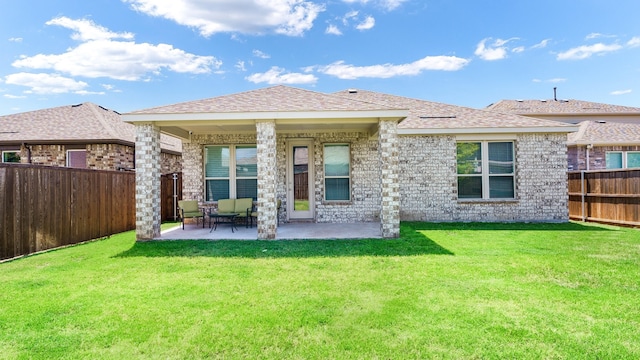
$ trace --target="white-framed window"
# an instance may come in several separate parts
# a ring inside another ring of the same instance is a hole
[[[457,143],[457,165],[458,199],[515,199],[515,174],[514,141],[466,141]]]
[[[20,155],[20,151],[18,150],[9,150],[7,151],[2,151],[2,162],[5,163],[20,163],[21,160]]]
[[[72,168],[87,168],[86,157],[87,153],[86,150],[67,150],[66,166]]]
[[[324,197],[326,201],[351,201],[350,161],[350,148],[348,144],[324,144]]]
[[[213,145],[205,147],[205,197],[206,201],[216,201],[220,199],[235,198],[252,198],[257,201],[257,152],[256,145]]]
[[[605,153],[606,168],[609,169],[637,168],[640,168],[640,151],[609,151]]]

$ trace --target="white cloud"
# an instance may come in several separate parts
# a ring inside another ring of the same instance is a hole
[[[19,95],[5,94],[2,96],[9,99],[20,99],[27,98],[27,96],[23,95],[17,96]]]
[[[640,37],[633,37],[632,39],[627,42],[627,46],[632,47],[639,47],[640,45]]]
[[[451,56],[429,56],[411,63],[398,65],[388,64],[365,66],[357,66],[346,64],[342,60],[325,66],[316,66],[315,68],[321,73],[337,77],[341,79],[376,78],[389,78],[399,76],[411,76],[418,75],[424,71],[430,70],[451,71],[456,71],[461,69],[469,63],[469,60]]]
[[[82,90],[78,91],[76,91],[75,94],[82,95],[105,95],[105,92],[97,92]]]
[[[87,83],[64,77],[58,74],[52,74],[40,73],[36,74],[23,72],[19,73],[11,74],[5,77],[5,82],[8,84],[23,86],[32,88],[24,93],[47,94],[56,94],[83,91],[88,85]]]
[[[243,72],[247,71],[245,66],[245,62],[243,61],[239,61],[235,64],[235,68]]]
[[[609,94],[614,95],[622,95],[632,93],[632,89],[627,89],[625,90],[621,90],[613,91]]]
[[[408,0],[376,0],[378,1],[373,1],[376,5],[390,11],[395,9],[400,6],[405,2]],[[372,0],[341,0],[344,2],[350,4],[358,3],[364,5],[368,4]]]
[[[211,0],[207,1],[197,0],[121,0],[130,4],[133,9],[150,16],[166,18],[179,24],[197,29],[202,36],[207,37],[219,32],[237,32],[251,34],[258,34],[272,31],[276,33],[292,36],[300,36],[313,27],[313,23],[319,14],[325,10],[324,6],[310,1],[298,0],[233,0]]]
[[[93,21],[85,19],[74,20],[66,17],[57,17],[45,23],[47,25],[57,25],[76,31],[72,34],[71,38],[75,40],[82,41],[96,40],[121,39],[131,40],[135,37],[133,34],[128,32],[122,33],[114,33],[103,27],[94,23]]]
[[[532,46],[530,47],[533,49],[545,48],[551,40],[552,39],[544,39],[539,43]]]
[[[525,47],[523,46],[518,46],[520,47],[516,47],[511,50],[514,53],[521,53],[525,51]]]
[[[622,46],[618,44],[612,44],[608,45],[601,43],[590,45],[585,45],[570,49],[557,55],[557,60],[579,60],[588,58],[594,55],[601,55],[622,49]]]
[[[271,69],[264,73],[256,73],[246,77],[246,80],[257,84],[260,83],[266,83],[271,85],[284,84],[314,84],[318,81],[317,77],[311,74],[293,73],[286,72],[286,69],[275,66],[271,68]]]
[[[263,59],[269,59],[271,57],[270,55],[263,52],[259,50],[253,50],[253,56]]]
[[[506,40],[500,39],[496,39],[492,44],[488,45],[487,44],[488,41],[493,40],[490,38],[485,38],[479,42],[474,53],[476,55],[482,59],[489,61],[500,60],[506,58],[508,49],[505,45],[514,38]]]
[[[23,41],[23,38],[19,37],[12,37],[8,39],[11,42],[15,42],[19,43]]]
[[[356,29],[361,30],[368,30],[374,27],[375,25],[375,20],[372,16],[368,16],[365,20],[360,23],[361,24],[356,25]]]
[[[607,35],[599,33],[589,33],[585,38],[586,40],[590,40],[600,38],[614,38],[617,36],[613,35]]]
[[[342,33],[338,27],[334,25],[329,25],[325,30],[325,34],[338,35],[342,35]]]
[[[164,69],[175,72],[199,74],[210,73],[213,68],[218,68],[223,64],[212,56],[200,56],[191,54],[167,44],[154,45],[147,43],[136,43],[132,41],[116,41],[111,39],[120,37],[129,38],[128,33],[122,34],[116,34],[85,20],[74,20],[57,18],[61,21],[49,22],[53,25],[59,25],[78,30],[73,36],[79,39],[89,39],[74,48],[67,49],[66,53],[58,54],[40,54],[32,56],[23,56],[11,64],[17,68],[42,69],[48,69],[76,76],[81,76],[91,78],[105,77],[120,80],[134,81],[139,80],[151,74],[159,74]]]
[[[560,83],[565,82],[568,80],[565,78],[553,78],[545,80],[538,79],[534,79],[531,81],[538,83],[544,82],[551,83]]]

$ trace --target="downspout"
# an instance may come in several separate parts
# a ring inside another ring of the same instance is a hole
[[[176,211],[177,205],[177,180],[178,178],[177,173],[173,173],[173,217],[174,221],[177,221],[177,215]]]
[[[31,164],[31,150],[30,146],[25,143],[22,143],[22,147],[26,149],[27,155],[27,164]]]

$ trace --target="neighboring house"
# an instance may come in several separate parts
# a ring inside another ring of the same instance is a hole
[[[142,240],[157,238],[160,234],[158,210],[158,166],[154,157],[159,132],[164,132],[183,138],[183,197],[210,203],[223,198],[253,197],[258,203],[258,239],[276,238],[278,214],[282,221],[306,221],[336,223],[380,221],[383,237],[398,237],[400,220],[444,221],[568,221],[567,168],[566,135],[578,129],[572,125],[546,120],[461,107],[360,90],[349,90],[328,94],[282,86],[276,86],[236,94],[137,111],[123,115],[124,120],[136,125],[138,142],[136,147],[148,149],[144,164],[138,162],[137,183],[137,239]],[[282,210],[278,213],[275,201],[282,200]]]
[[[568,135],[568,170],[594,170],[624,168],[640,167],[640,108],[605,104],[576,100],[552,100],[503,100],[491,105],[486,109],[537,118],[566,122],[580,125],[579,131]]]
[[[119,113],[88,102],[81,104],[51,108],[3,116],[0,116],[0,149],[2,153],[2,162],[15,162],[54,166],[108,170],[135,170],[135,127],[122,121]],[[159,142],[162,149],[160,156],[162,173],[181,172],[181,155],[182,147],[181,140],[164,134]]]

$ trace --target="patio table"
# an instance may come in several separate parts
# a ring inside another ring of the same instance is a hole
[[[217,229],[218,224],[227,223],[231,225],[232,234],[234,231],[234,229],[237,230],[235,223],[236,221],[236,217],[240,214],[234,213],[219,213],[213,212],[209,214],[210,232]]]

